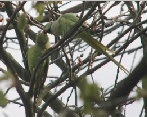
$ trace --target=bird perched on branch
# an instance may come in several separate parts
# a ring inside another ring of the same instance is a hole
[[[39,61],[40,58],[46,51],[50,46],[50,44],[49,39],[47,34],[42,34],[44,33],[39,32],[37,35],[35,43],[35,45],[33,45],[33,46],[29,48],[28,53],[28,63],[29,69],[31,76],[34,72],[34,68],[35,70],[36,65]],[[49,61],[49,57],[43,61],[40,65],[36,73],[35,74],[35,80],[33,89],[34,101],[35,101],[40,92],[41,88],[42,89],[47,76]]]
[[[49,33],[53,34],[57,36],[62,36],[62,37],[67,33],[69,32],[71,28],[75,25],[78,20],[79,22],[79,19],[75,13],[68,13],[61,15],[56,21],[52,21],[48,23],[44,26],[44,33]],[[118,62],[110,55],[105,51],[107,51],[113,54],[114,54],[114,51],[111,50],[105,46],[101,43],[99,42],[91,36],[91,34],[86,30],[84,30],[78,34],[77,35],[75,38],[80,38],[88,44],[97,51],[103,54],[113,62],[122,70],[127,74],[129,73],[127,69]],[[83,25],[82,27],[81,25],[80,29],[84,29]]]

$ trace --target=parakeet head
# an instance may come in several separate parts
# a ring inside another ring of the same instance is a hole
[[[48,33],[52,33],[51,30],[52,21],[48,23],[44,26],[44,32],[43,30],[44,34]]]
[[[48,35],[41,32],[40,31],[37,35],[36,40],[36,44],[43,46],[47,44],[49,40]]]

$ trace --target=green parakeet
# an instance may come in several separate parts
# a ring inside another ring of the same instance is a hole
[[[63,36],[70,31],[70,30],[75,24],[79,19],[80,18],[76,17],[76,14],[74,13],[67,13],[65,14],[60,16],[56,21],[52,21],[48,23],[44,26],[44,33],[49,33],[53,34],[57,36]],[[110,55],[105,51],[108,51],[114,54],[114,52],[92,37],[90,33],[87,31],[83,31],[81,32],[77,35],[77,38],[81,38],[82,39],[93,48],[99,52],[100,52],[110,59],[112,61],[118,66],[126,73],[128,74],[129,73],[127,69],[126,69],[118,62]],[[80,27],[81,29],[84,27]]]
[[[28,65],[30,72],[31,76],[32,75],[35,67],[38,62],[39,59],[50,46],[49,39],[47,34],[44,34],[40,32],[37,35],[35,45],[34,45],[31,47],[30,48],[28,51]],[[34,100],[36,99],[39,94],[41,89],[42,89],[47,76],[48,68],[49,58],[45,60],[40,64],[40,65],[38,69],[36,74],[35,75],[35,81],[33,90]]]

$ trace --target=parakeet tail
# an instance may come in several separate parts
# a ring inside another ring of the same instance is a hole
[[[80,35],[79,33],[79,37],[83,39],[83,40],[93,48],[99,52],[100,52],[106,56],[107,57],[113,62],[122,70],[127,74],[129,74],[129,71],[123,66],[118,62],[110,55],[105,51],[107,51],[112,52],[110,53],[114,54],[116,53],[105,46],[101,43],[99,42],[95,39],[88,33],[84,31],[84,33],[83,31]]]
[[[115,54],[115,52],[102,44],[102,43],[99,42],[95,39],[88,33],[85,31],[83,31],[83,32],[79,34],[80,39],[81,38],[88,44],[92,47],[100,52],[101,52],[101,50],[107,51],[113,54]]]

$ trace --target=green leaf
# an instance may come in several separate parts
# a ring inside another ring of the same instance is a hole
[[[0,89],[0,105],[1,107],[5,107],[6,106],[8,102],[4,95],[2,91]]]
[[[45,5],[44,2],[37,2],[34,6],[34,7],[39,14],[39,16],[37,18],[40,22],[43,18],[43,14],[45,9]]]
[[[93,84],[87,82],[86,78],[84,78],[82,82],[82,84],[81,82],[79,87],[80,89],[80,98],[83,99],[84,103],[84,110],[82,110],[86,113],[90,113],[89,114],[93,111],[93,108],[91,104],[92,102],[96,102],[101,100],[100,95],[100,90],[97,84],[93,83]]]
[[[18,22],[18,26],[17,24],[18,29],[23,30],[25,27],[27,23],[26,15],[23,13],[19,16]]]

